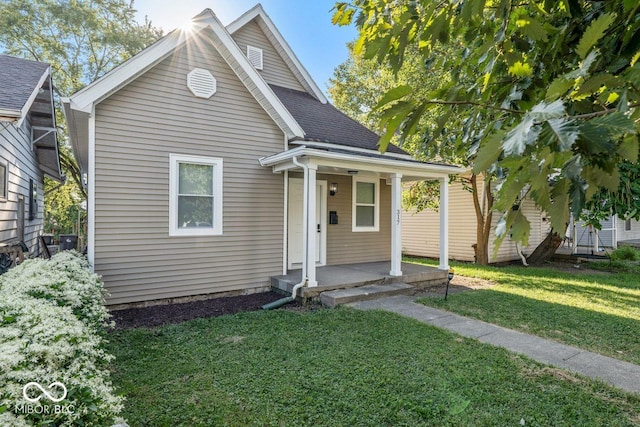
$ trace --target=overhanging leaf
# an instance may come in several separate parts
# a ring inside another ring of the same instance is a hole
[[[629,133],[635,133],[635,127],[633,121],[631,120],[625,115],[619,112],[613,112],[613,113],[594,118],[589,122],[594,126],[600,127],[605,130],[610,137],[612,138]]]
[[[508,133],[502,145],[505,155],[522,155],[527,145],[533,143],[537,138],[540,131],[539,127],[534,127],[534,119],[528,113],[519,124]]]
[[[598,92],[603,86],[609,89],[616,87],[620,85],[620,79],[610,74],[606,73],[602,73],[594,76],[588,79],[583,83],[581,85],[579,89],[577,90],[576,95],[587,95]]]
[[[548,120],[548,121],[543,124],[543,129],[540,137],[546,144],[554,146],[560,151],[566,151],[570,150],[577,139],[579,135],[578,127],[573,121],[562,118]]]
[[[379,109],[383,106],[391,102],[395,101],[404,97],[412,92],[412,87],[409,85],[401,85],[391,89],[381,98],[373,109],[374,111]]]
[[[581,212],[584,207],[586,199],[585,191],[586,187],[585,183],[581,180],[578,179],[571,182],[569,196],[569,200],[570,208],[571,212]]]
[[[604,127],[596,125],[592,120],[579,124],[580,134],[578,144],[585,153],[592,155],[603,153],[609,153],[615,150],[615,145],[611,140],[607,131]]]
[[[615,19],[616,15],[612,13],[604,13],[589,25],[589,26],[585,31],[576,49],[576,53],[582,58],[584,58],[605,33],[608,28]]]
[[[636,163],[638,159],[639,146],[638,137],[636,134],[630,134],[626,136],[618,147],[617,152],[625,159],[633,163]]]
[[[528,246],[528,241],[530,234],[530,223],[526,217],[520,209],[519,210],[509,212],[514,216],[511,226],[510,232],[512,240],[519,242],[524,246]]]
[[[561,117],[565,115],[565,108],[562,100],[557,100],[551,103],[542,102],[534,106],[529,113],[536,121],[542,121]]]
[[[548,87],[545,100],[548,101],[552,101],[564,95],[574,85],[573,81],[568,79],[565,77],[558,77]]]
[[[554,186],[552,192],[552,201],[547,212],[548,213],[553,230],[560,234],[564,233],[570,214],[568,201],[569,197],[568,193],[569,187],[569,181],[565,179],[560,179]]]
[[[517,61],[507,69],[509,74],[515,77],[522,78],[529,77],[534,73],[531,67],[527,62]]]
[[[516,23],[519,32],[530,39],[534,41],[542,41],[546,42],[548,40],[548,36],[547,32],[540,22],[530,17],[525,16],[518,19]]]
[[[502,149],[502,140],[504,136],[504,131],[498,131],[488,138],[485,144],[480,147],[474,161],[473,172],[477,174],[487,169],[498,159]]]

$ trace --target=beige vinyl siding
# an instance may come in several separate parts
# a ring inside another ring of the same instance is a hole
[[[21,194],[24,198],[24,240],[33,256],[38,254],[37,236],[41,234],[44,220],[43,185],[43,176],[39,169],[35,151],[31,149],[31,139],[28,125],[26,121],[20,128],[11,123],[0,123],[0,162],[6,165],[8,169],[7,201],[0,201],[0,243],[17,239],[19,235],[18,228],[18,200]],[[30,178],[37,184],[37,197],[38,211],[34,220],[29,221],[29,188]]]
[[[329,196],[327,205],[329,211],[337,211],[340,223],[336,225],[327,225],[327,265],[333,265],[391,260],[391,186],[387,185],[385,178],[378,181],[380,187],[379,232],[352,232],[352,176],[318,175],[323,177],[317,179],[326,179],[329,185],[333,182],[338,183],[338,193],[334,196]]]
[[[267,286],[270,277],[282,272],[283,199],[284,183],[282,176],[259,166],[258,158],[282,151],[285,136],[259,105],[209,42],[196,38],[193,42],[179,50],[96,107],[95,252],[95,270],[101,275],[111,296],[107,303],[115,304],[229,291],[246,290]],[[223,158],[223,236],[169,237],[169,153]],[[209,99],[195,98],[186,86],[186,76],[195,66],[209,70],[217,80],[217,92]]]
[[[460,183],[455,182],[450,185],[449,196],[449,255],[450,259],[462,261],[474,261],[474,251],[472,245],[476,243],[476,219],[472,193],[464,189]],[[403,254],[438,258],[440,245],[439,229],[440,225],[439,212],[425,210],[418,213],[411,211],[403,213],[402,238]],[[523,211],[530,223],[531,227],[529,245],[521,249],[525,255],[529,255],[546,236],[549,230],[549,224],[542,212],[536,208],[532,200],[526,199],[522,206]],[[517,253],[515,243],[505,238],[494,257],[495,228],[500,218],[499,214],[494,212],[492,222],[491,234],[489,242],[489,254],[490,262],[506,262],[520,259]],[[482,188],[482,178],[478,178],[478,187]]]
[[[327,216],[327,265],[336,265],[354,263],[382,261],[391,260],[391,186],[386,184],[386,179],[379,180],[380,190],[379,232],[352,232],[352,177],[345,175],[333,175],[317,173],[317,180],[326,180],[329,187],[333,183],[338,183],[338,191],[336,195],[327,197],[327,212],[323,213]],[[338,216],[338,224],[329,224],[328,217],[330,211],[336,211]],[[290,177],[303,178],[302,174],[290,173]]]
[[[240,48],[242,52],[246,55],[248,45],[259,48],[263,50],[263,70],[258,70],[267,83],[298,90],[305,91],[305,89],[284,61],[282,57],[276,50],[271,42],[260,27],[254,20],[248,23],[243,27],[235,32],[232,36]]]

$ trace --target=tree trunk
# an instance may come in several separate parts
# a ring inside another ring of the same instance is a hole
[[[474,247],[476,263],[480,265],[487,265],[489,262],[489,237],[491,229],[492,216],[493,196],[491,192],[491,181],[486,176],[483,185],[483,195],[478,193],[477,174],[471,174],[470,183],[473,191],[472,194],[476,219],[476,243]],[[485,205],[483,210],[483,204]]]
[[[531,255],[527,258],[527,262],[531,265],[538,265],[550,260],[562,243],[563,239],[559,234],[552,231],[550,231],[546,238],[538,245]]]

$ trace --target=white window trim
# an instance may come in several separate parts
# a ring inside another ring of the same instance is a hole
[[[169,159],[170,163],[169,184],[169,236],[214,236],[223,234],[223,158],[218,158],[184,155],[170,154]],[[175,219],[178,213],[178,201],[179,163],[187,163],[213,166],[213,179],[214,185],[213,189],[214,207],[213,217],[214,218],[213,228],[178,228]]]
[[[4,193],[0,193],[0,202],[6,202],[8,201],[8,197],[9,175],[9,168],[8,163],[2,162],[0,162],[0,166],[4,167],[5,171],[4,176],[1,176],[0,179],[4,180]]]
[[[380,181],[379,177],[372,177],[352,176],[352,232],[379,232],[379,225],[380,195]],[[357,198],[357,182],[372,183],[375,185],[374,221],[374,226],[370,227],[357,226],[356,223],[357,212],[356,214]]]

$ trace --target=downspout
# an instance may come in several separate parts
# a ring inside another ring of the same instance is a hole
[[[293,288],[290,296],[280,299],[262,306],[262,309],[267,310],[278,308],[290,302],[295,301],[297,291],[305,285],[308,279],[307,274],[307,244],[308,212],[308,165],[298,162],[297,157],[293,156],[292,159],[293,164],[303,169],[304,176],[303,185],[303,238],[302,269],[301,282],[295,285]]]

